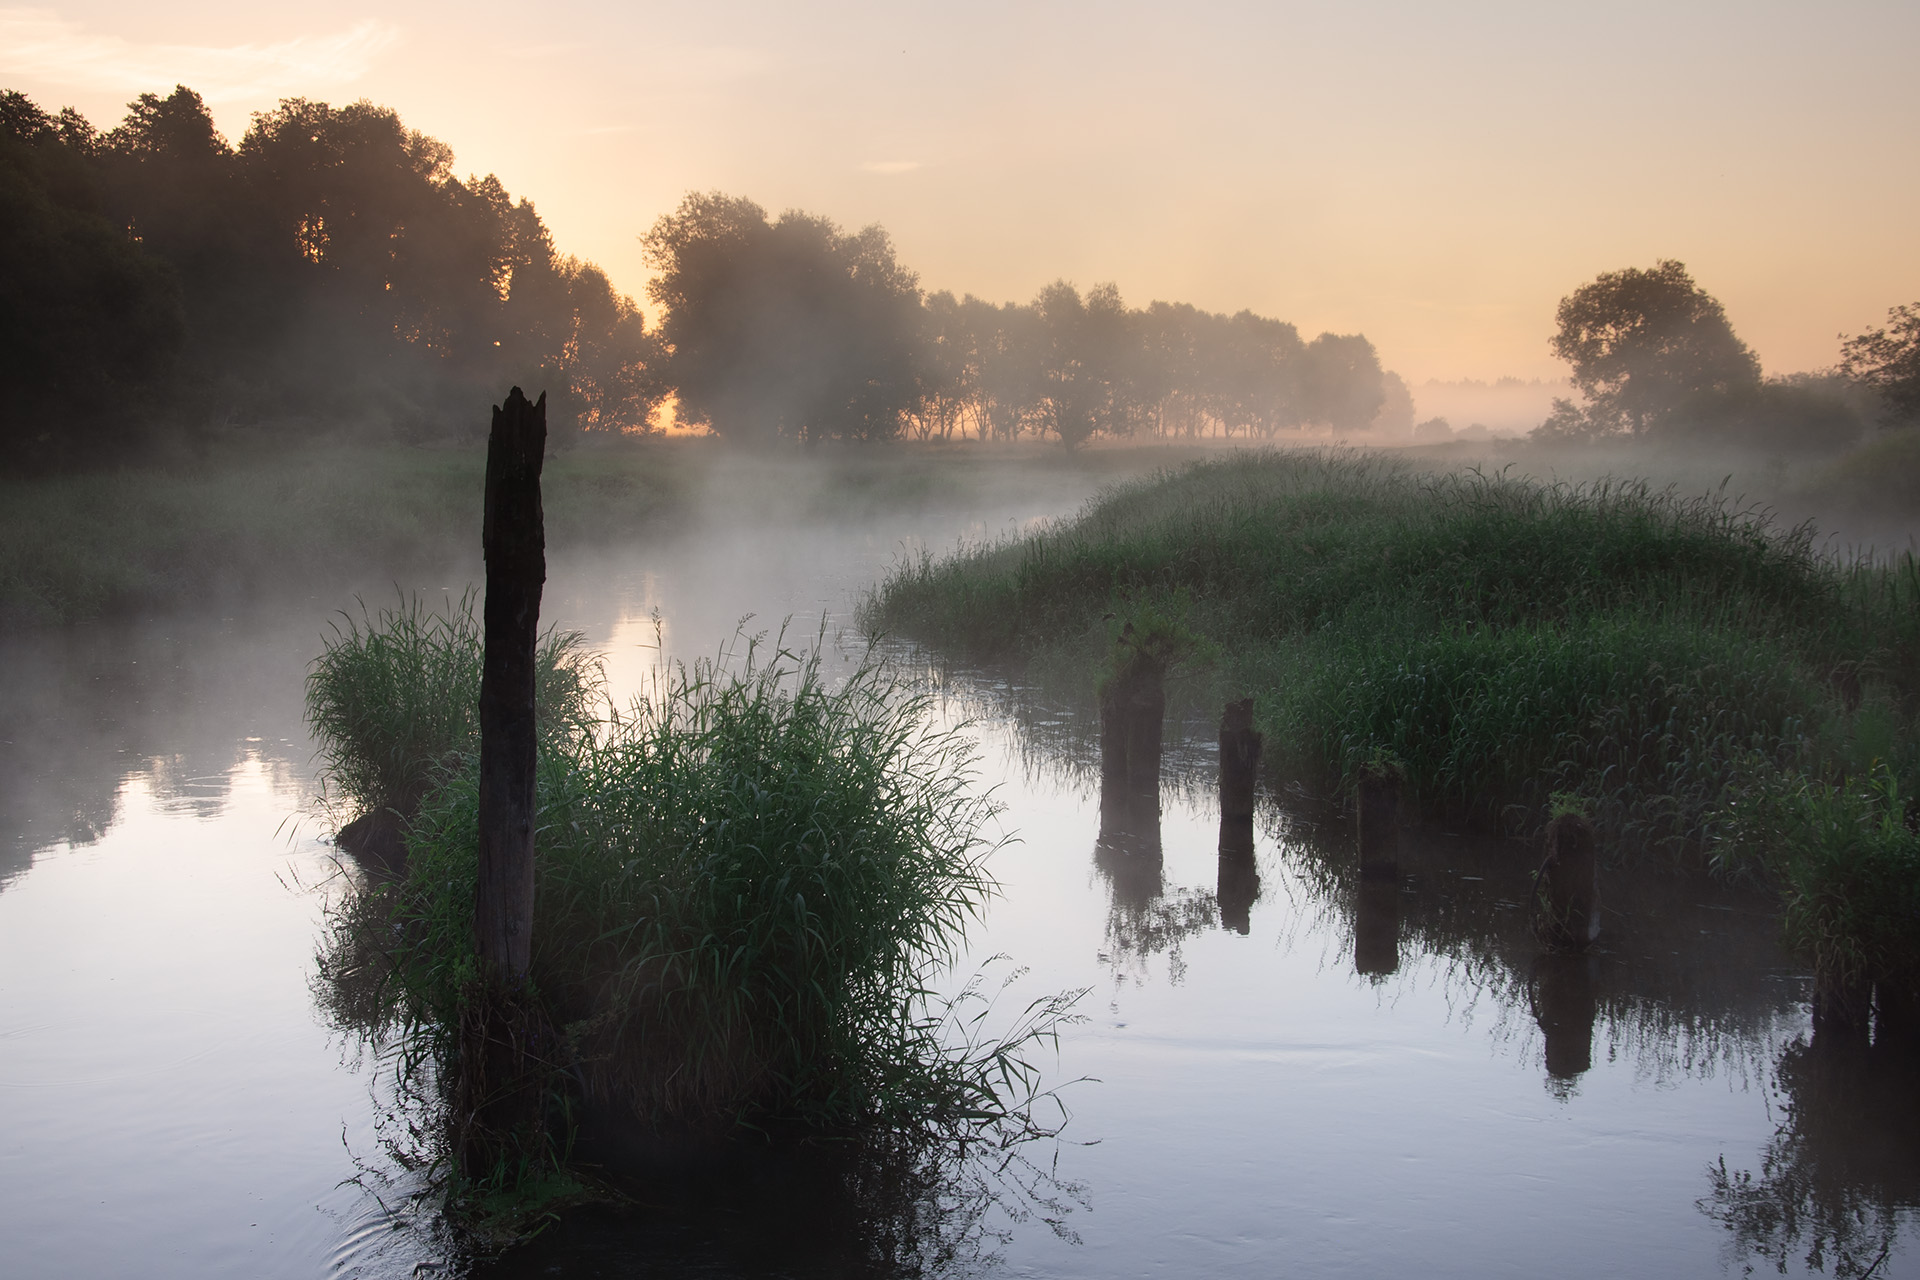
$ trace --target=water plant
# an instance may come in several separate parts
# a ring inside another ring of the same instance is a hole
[[[1714,855],[1725,869],[1760,873],[1776,888],[1782,902],[1782,926],[1787,942],[1812,965],[1823,998],[1858,1006],[1844,1011],[1864,1028],[1869,996],[1879,1008],[1883,1030],[1910,1036],[1911,1024],[1920,981],[1920,833],[1913,828],[1912,802],[1889,765],[1876,760],[1865,772],[1833,781],[1781,769],[1753,760],[1721,817]]]
[[[1545,819],[1555,792],[1581,792],[1612,849],[1698,849],[1733,777],[1733,761],[1755,751],[1786,763],[1821,728],[1849,716],[1847,681],[1883,684],[1895,702],[1910,696],[1916,593],[1912,567],[1841,566],[1817,553],[1810,527],[1784,528],[1722,494],[1688,496],[1633,480],[1550,485],[1499,473],[1427,474],[1375,454],[1264,451],[1242,453],[1111,488],[1073,519],[1018,539],[898,565],[864,606],[870,629],[905,633],[974,658],[1026,660],[1044,673],[1095,671],[1102,655],[1101,619],[1131,599],[1181,599],[1181,620],[1215,652],[1207,698],[1253,694],[1270,761],[1341,790],[1382,750],[1403,762],[1410,799],[1427,813],[1522,831]]]
[[[407,821],[436,781],[477,750],[482,628],[475,611],[477,596],[472,589],[433,608],[417,595],[373,611],[362,602],[359,617],[343,613],[307,678],[308,721],[320,746],[323,775],[331,791],[359,813],[387,812]],[[597,660],[585,650],[580,633],[548,629],[536,651],[536,708],[550,731],[579,725],[592,713],[601,689]]]
[[[937,1132],[951,1139],[1026,1130],[1043,1089],[1028,1052],[1071,1017],[1071,994],[988,1019],[978,984],[941,999],[935,987],[995,888],[986,867],[993,802],[973,786],[971,744],[957,732],[933,728],[926,699],[906,693],[879,661],[864,661],[837,684],[825,677],[819,651],[746,639],[712,661],[666,667],[629,706],[581,714],[591,663],[571,636],[550,634],[542,667],[555,690],[542,724],[531,988],[545,1024],[557,1165],[569,1126],[579,1121],[710,1135],[795,1127],[817,1134]],[[406,711],[464,688],[479,659],[469,608],[424,615],[417,607],[383,612],[337,635],[316,667],[315,718],[332,772],[369,798],[422,788],[406,833],[406,874],[343,898],[320,961],[330,1007],[386,1047],[404,1079],[450,1077],[463,1007],[474,989],[473,919],[478,783],[467,720]],[[394,706],[376,718],[334,714],[344,687]],[[536,1171],[504,1171],[500,1182],[537,1182]]]

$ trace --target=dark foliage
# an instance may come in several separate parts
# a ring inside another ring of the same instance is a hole
[[[1053,438],[1071,449],[1095,437],[1268,436],[1312,426],[1347,432],[1375,426],[1396,386],[1395,423],[1412,421],[1403,384],[1382,371],[1371,343],[1362,336],[1325,334],[1303,343],[1293,325],[1244,311],[1230,317],[1157,301],[1145,310],[1128,309],[1114,284],[1097,285],[1084,294],[1064,279],[1048,284],[1030,304],[996,304],[941,292],[923,297],[878,226],[848,235],[826,219],[791,211],[773,221],[752,201],[716,193],[691,195],[645,239],[652,263],[661,273],[650,294],[666,310],[662,333],[672,352],[669,368],[681,416],[735,439],[1012,439],[1028,434]]]
[[[1842,373],[1879,393],[1886,405],[1886,420],[1891,426],[1920,421],[1920,303],[1890,308],[1886,325],[1846,340],[1842,348]]]
[[[495,177],[457,179],[448,146],[405,127],[393,111],[361,102],[339,108],[295,98],[257,116],[236,148],[220,135],[199,95],[182,85],[168,95],[141,94],[121,124],[101,135],[71,110],[53,118],[17,92],[0,95],[0,322],[8,383],[32,410],[12,417],[12,466],[119,461],[166,423],[359,421],[414,437],[445,434],[472,417],[462,410],[517,380],[552,389],[562,429],[644,430],[657,399],[652,340],[637,310],[593,267],[559,255],[531,203],[513,200]]]
[[[1556,332],[1550,343],[1555,355],[1572,365],[1574,383],[1588,399],[1586,436],[1624,430],[1638,434],[1663,426],[1678,406],[1690,396],[1733,392],[1759,385],[1761,375],[1756,357],[1735,335],[1720,303],[1696,285],[1681,262],[1665,259],[1650,270],[1631,268],[1602,274],[1560,301]],[[1554,436],[1576,435],[1557,411]]]

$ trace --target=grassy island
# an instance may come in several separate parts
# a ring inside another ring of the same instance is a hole
[[[821,676],[818,653],[748,641],[715,661],[663,670],[650,690],[623,708],[611,704],[578,637],[550,632],[538,650],[538,825],[531,985],[544,1024],[556,1169],[583,1113],[599,1128],[709,1140],[776,1129],[856,1140],[877,1133],[952,1140],[1026,1124],[1037,1078],[1021,1052],[1055,1026],[1071,1000],[1039,1002],[1001,1039],[979,1036],[977,989],[943,1001],[930,990],[993,891],[982,829],[994,806],[973,791],[967,740],[931,728],[926,705],[870,663],[834,687]],[[478,825],[477,716],[482,640],[470,597],[436,613],[415,605],[381,612],[339,632],[313,668],[308,703],[333,791],[360,836],[377,827],[398,833],[399,857],[340,907],[320,968],[336,1018],[388,1045],[419,1079],[451,1077],[463,1008],[475,989],[474,912]],[[527,1170],[502,1170],[502,1186],[528,1187]]]
[[[1588,809],[1615,855],[1713,856],[1723,867],[1762,868],[1783,887],[1794,937],[1837,975],[1909,985],[1919,968],[1911,924],[1920,917],[1920,847],[1897,807],[1920,760],[1913,728],[1920,650],[1920,570],[1913,557],[1843,561],[1818,553],[1811,528],[1778,528],[1763,511],[1629,481],[1548,485],[1496,473],[1432,474],[1374,455],[1253,450],[1111,488],[1074,518],[1029,536],[900,565],[866,603],[866,622],[975,660],[1016,661],[1089,691],[1121,625],[1186,635],[1191,693],[1209,699],[1250,696],[1276,766],[1322,787],[1349,786],[1364,766],[1388,758],[1402,771],[1410,796],[1427,817],[1525,834],[1560,800]]]

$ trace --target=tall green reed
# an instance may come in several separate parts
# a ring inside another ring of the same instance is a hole
[[[407,820],[434,783],[477,749],[483,627],[475,612],[477,593],[471,589],[431,609],[418,595],[370,612],[363,601],[359,618],[344,613],[307,677],[308,721],[320,746],[323,778],[332,791],[361,812],[387,811]],[[585,649],[581,634],[549,628],[540,638],[536,654],[536,708],[541,725],[550,730],[581,724],[602,691],[598,660]]]
[[[1425,474],[1377,455],[1248,452],[1112,488],[1071,520],[1019,539],[898,565],[863,606],[869,629],[902,631],[974,657],[1027,659],[1043,672],[1098,671],[1104,618],[1175,601],[1187,625],[1210,641],[1214,669],[1199,680],[1209,697],[1253,695],[1272,758],[1323,782],[1343,786],[1376,751],[1405,760],[1414,792],[1430,811],[1522,826],[1539,820],[1553,791],[1583,790],[1614,847],[1698,847],[1740,755],[1797,756],[1801,738],[1850,713],[1861,680],[1899,683],[1920,655],[1920,572],[1895,564],[1871,573],[1820,554],[1811,527],[1779,528],[1764,510],[1715,494],[1690,496],[1635,480],[1549,485],[1498,473]]]
[[[1029,1052],[1071,1017],[1072,995],[1037,1001],[995,1034],[985,1034],[978,986],[941,999],[934,988],[996,888],[986,868],[995,803],[976,786],[971,743],[958,731],[934,729],[925,697],[907,693],[878,661],[865,661],[837,685],[825,678],[820,652],[747,641],[715,660],[666,667],[628,707],[549,717],[539,751],[532,987],[557,1040],[552,1056],[556,1091],[643,1123],[684,1122],[707,1127],[797,1120],[828,1128],[933,1126],[951,1134],[1027,1121],[1043,1091]],[[398,1049],[403,1071],[428,1072],[452,1063],[460,1009],[474,978],[472,907],[476,871],[477,775],[470,745],[438,754],[457,735],[438,720],[395,715],[326,741],[342,777],[386,776],[423,747],[433,760],[417,816],[409,828],[406,877],[370,887],[343,905],[321,966],[343,987],[333,1002]],[[398,652],[404,704],[457,686],[476,642],[459,609],[430,619],[406,610],[384,613],[337,645],[355,655]]]

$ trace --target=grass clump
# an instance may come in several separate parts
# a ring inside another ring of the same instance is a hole
[[[1724,868],[1762,873],[1781,894],[1783,930],[1789,944],[1812,965],[1823,986],[1834,991],[1859,990],[1878,983],[1882,1008],[1912,1009],[1920,984],[1920,833],[1915,832],[1912,801],[1887,763],[1877,761],[1862,774],[1833,781],[1783,771],[1759,761],[1742,781],[1723,815],[1715,855]]]
[[[927,700],[905,695],[883,667],[868,661],[837,686],[824,678],[819,654],[750,642],[717,660],[662,670],[647,694],[589,720],[562,697],[544,714],[537,780],[536,884],[530,983],[541,1020],[553,1030],[551,1088],[562,1114],[588,1113],[621,1124],[723,1135],[745,1126],[841,1134],[880,1129],[965,1135],[1004,1124],[1041,1096],[1024,1049],[1055,1034],[1072,997],[1035,1003],[1004,1037],[981,1034],[985,998],[976,986],[944,1003],[931,990],[994,890],[982,833],[996,806],[972,790],[972,747],[960,735],[931,729]],[[470,615],[427,617],[402,609],[341,633],[318,664],[330,679],[381,656],[399,694],[366,684],[396,710],[366,722],[314,712],[332,770],[382,796],[426,778],[401,878],[372,884],[342,907],[321,966],[341,1013],[399,1049],[405,1071],[451,1079],[463,1004],[474,989],[473,909],[477,858],[478,764],[463,719],[401,711],[443,700],[479,662]],[[576,641],[549,637],[549,675],[569,696],[582,687]]]
[[[433,611],[417,596],[372,613],[362,603],[360,619],[345,614],[307,677],[308,721],[320,745],[324,779],[343,801],[360,813],[386,813],[410,821],[429,789],[478,750],[478,708],[482,670],[482,624],[475,612],[476,594],[471,590]],[[581,724],[593,711],[600,684],[597,660],[585,650],[581,634],[548,629],[536,650],[536,715],[550,733]]]
[[[1410,797],[1428,813],[1523,829],[1545,818],[1555,791],[1589,796],[1601,832],[1614,847],[1699,848],[1732,780],[1734,762],[1756,752],[1784,764],[1848,709],[1836,695],[1835,671],[1898,685],[1915,620],[1913,570],[1846,571],[1814,552],[1810,528],[1785,529],[1718,496],[1689,498],[1642,483],[1543,484],[1498,474],[1426,474],[1384,458],[1346,452],[1246,452],[1110,489],[1072,520],[1028,537],[898,567],[866,603],[868,626],[913,635],[974,657],[1037,660],[1043,669],[1092,671],[1101,650],[1101,618],[1140,600],[1181,600],[1181,618],[1215,653],[1209,697],[1253,695],[1272,760],[1331,787],[1344,787],[1381,750],[1404,762]]]

